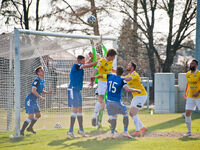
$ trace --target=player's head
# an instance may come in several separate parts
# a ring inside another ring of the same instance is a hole
[[[119,76],[121,76],[123,73],[124,72],[123,67],[119,67],[121,66],[117,67],[116,74]]]
[[[85,57],[81,55],[78,55],[77,60],[78,63],[81,64],[85,64]]]
[[[127,71],[133,72],[132,71],[136,70],[136,64],[132,62],[130,62],[127,67]]]
[[[40,66],[36,68],[34,72],[40,77],[44,77],[44,70],[42,66]]]
[[[117,52],[113,49],[109,49],[107,53],[107,57],[108,61],[113,61],[114,60],[116,55],[117,55]]]
[[[191,61],[190,65],[190,69],[191,71],[195,71],[196,70],[198,65],[198,61],[195,59]]]

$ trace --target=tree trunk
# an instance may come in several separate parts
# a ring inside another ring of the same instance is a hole
[[[39,29],[39,6],[40,0],[37,0],[36,5],[36,31],[40,30]]]
[[[135,37],[138,37],[137,30],[138,32],[137,18],[138,13],[137,15],[138,5],[138,0],[134,0],[134,6],[133,10],[134,14],[134,19],[135,21],[133,23],[133,41],[134,51],[134,55],[138,55],[138,39]]]
[[[94,35],[100,35],[99,30],[98,21],[96,9],[95,2],[95,0],[91,0],[91,7],[92,15],[96,17],[96,22],[95,22],[93,27]]]
[[[26,6],[26,0],[23,0],[23,7],[24,17],[24,21],[25,29],[29,29],[29,25],[28,12]]]

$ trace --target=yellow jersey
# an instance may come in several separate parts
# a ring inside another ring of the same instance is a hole
[[[96,69],[97,69],[100,75],[111,73],[112,73],[112,69],[113,63],[112,61],[108,61],[104,56],[103,58],[101,58],[97,65]],[[107,79],[100,78],[97,80],[103,81],[107,81]]]
[[[186,76],[189,88],[188,92],[187,97],[191,98],[198,99],[200,98],[200,93],[197,97],[193,97],[192,95],[200,90],[200,71],[198,70],[197,70],[193,73],[190,72],[192,71],[188,71],[186,74]]]
[[[133,97],[138,96],[148,95],[147,94],[147,93],[144,87],[141,82],[141,79],[138,73],[134,71],[135,72],[133,72],[130,74],[126,75],[126,77],[132,77],[132,80],[128,81],[128,86],[131,88],[133,88],[141,90],[141,93],[135,92],[132,93],[132,95]]]

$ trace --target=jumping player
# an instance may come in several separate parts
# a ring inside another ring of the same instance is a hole
[[[190,64],[190,71],[189,71],[186,73],[187,83],[184,97],[186,100],[186,108],[185,106],[186,112],[185,120],[187,127],[187,133],[183,135],[186,137],[187,137],[192,135],[191,128],[191,115],[193,110],[195,110],[196,106],[200,109],[200,72],[198,69],[197,71],[198,61],[194,59]]]
[[[77,58],[77,63],[73,64],[70,74],[70,83],[68,89],[68,106],[71,107],[72,107],[72,111],[70,123],[70,127],[68,133],[71,137],[74,137],[73,129],[76,117],[78,117],[77,118],[79,125],[79,129],[78,133],[82,135],[83,136],[85,136],[85,133],[83,127],[82,107],[82,100],[81,91],[83,86],[84,68],[88,68],[92,67],[97,64],[97,62],[93,62],[88,64],[85,64],[85,57],[81,55],[80,54]]]
[[[40,109],[38,105],[38,98],[42,100],[43,101],[45,101],[45,98],[40,95],[43,94],[52,94],[53,91],[51,90],[48,92],[44,90],[44,83],[45,85],[44,76],[44,71],[42,66],[40,66],[34,70],[37,76],[33,81],[32,84],[32,88],[30,94],[26,97],[25,101],[25,105],[26,113],[28,114],[28,118],[24,121],[23,125],[20,131],[21,136],[24,136],[24,132],[27,126],[29,125],[29,127],[27,129],[28,132],[37,133],[33,130],[33,126],[36,122],[41,116]],[[30,126],[29,124],[30,122]]]
[[[121,114],[125,117],[123,117],[124,131],[123,136],[126,137],[132,138],[133,137],[129,135],[128,130],[129,119],[128,118],[128,111],[126,107],[123,103],[121,96],[122,90],[124,88],[126,92],[135,92],[139,93],[142,91],[135,89],[129,88],[127,83],[123,78],[122,80],[121,76],[123,73],[123,68],[121,67],[117,67],[116,75],[112,74],[108,74],[100,75],[94,77],[107,79],[107,95],[106,106],[108,114],[110,119],[111,129],[111,138],[114,138],[114,132],[116,127],[117,115],[117,114]]]
[[[113,49],[109,49],[107,53],[106,57],[101,58],[92,74],[92,76],[95,76],[98,71],[100,75],[111,73],[112,73],[113,69],[113,60],[114,60],[116,55],[117,55],[116,51]],[[98,96],[98,101],[95,105],[94,113],[92,119],[92,125],[95,126],[97,125],[97,123],[99,112],[100,110],[104,110],[105,105],[104,98],[105,93],[107,88],[107,79],[101,78],[99,78],[98,81],[98,86],[97,90]],[[94,80],[95,79],[91,78],[92,79],[90,85],[92,85],[94,84]]]

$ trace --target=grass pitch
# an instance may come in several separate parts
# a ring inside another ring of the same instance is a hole
[[[158,114],[150,115],[148,111],[142,111],[139,115],[141,119],[144,124],[148,129],[147,134],[143,137],[133,139],[129,139],[123,138],[121,134],[123,130],[122,116],[119,116],[117,123],[117,137],[114,139],[110,139],[109,136],[110,131],[108,126],[107,119],[107,115],[104,116],[103,128],[99,131],[95,128],[86,126],[89,122],[91,125],[90,115],[86,113],[84,114],[84,118],[85,131],[88,136],[86,137],[82,137],[77,134],[78,129],[77,121],[75,128],[76,128],[74,132],[77,137],[76,138],[72,138],[67,135],[67,128],[47,130],[37,130],[37,134],[35,135],[25,132],[26,136],[14,139],[12,139],[4,134],[0,136],[0,150],[33,150],[37,149],[48,150],[67,149],[74,150],[82,150],[86,149],[91,150],[102,150],[106,149],[111,150],[123,150],[123,149],[127,150],[131,149],[138,150],[136,149],[155,150],[200,150],[200,114],[198,113],[192,115],[192,128],[193,136],[189,137],[183,138],[183,134],[186,132],[186,128],[185,121],[181,114]],[[129,118],[129,132],[133,132],[135,128],[133,122],[131,118]],[[63,118],[63,120],[68,119],[69,118]],[[40,120],[36,123],[40,124]]]

